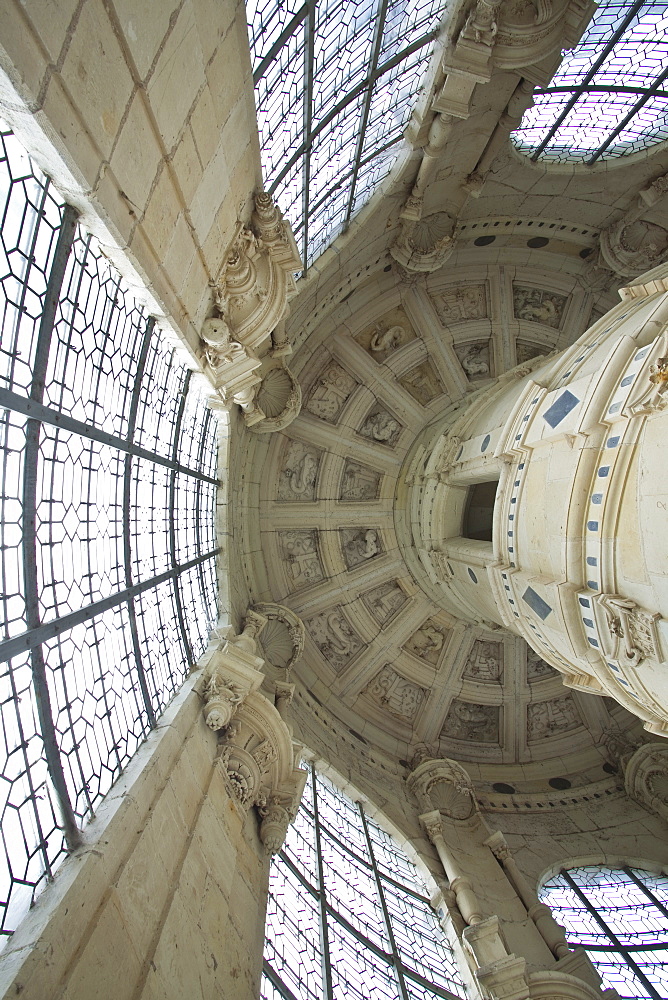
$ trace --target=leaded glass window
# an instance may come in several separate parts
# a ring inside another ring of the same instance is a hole
[[[548,87],[534,91],[535,105],[525,113],[520,128],[513,133],[514,144],[533,159],[593,163],[603,157],[620,157],[639,151],[668,138],[668,4],[663,0],[602,0],[578,45],[565,53],[561,64]]]
[[[0,641],[0,701],[3,742],[0,751],[0,935],[7,936],[70,849],[78,845],[80,829],[131,758],[204,649],[209,626],[216,617],[215,555],[216,421],[195,388],[192,377],[103,252],[8,128],[0,125],[0,310],[0,417],[2,421],[2,488],[0,508],[3,632]]]
[[[569,944],[584,947],[607,987],[616,988],[621,998],[664,1000],[668,997],[668,877],[626,866],[617,870],[598,865],[565,870],[544,884],[540,893],[541,900],[549,905],[557,921],[565,927]]]
[[[393,163],[433,48],[446,5],[442,0],[294,0],[246,0],[263,170],[267,188],[290,220],[306,267],[321,254],[367,201]]]
[[[289,829],[284,848],[272,861],[267,915],[262,1000],[428,1000],[467,996],[451,950],[430,906],[427,890],[415,867],[386,832],[364,813],[362,805],[354,802],[311,767],[297,819]]]

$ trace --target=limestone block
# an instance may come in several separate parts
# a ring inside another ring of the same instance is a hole
[[[191,0],[185,0],[174,25],[161,50],[147,86],[147,95],[166,149],[171,151],[205,82],[203,60],[196,28],[195,15]]]
[[[176,0],[170,0],[166,3],[153,2],[138,4],[133,0],[114,0],[114,9],[119,21],[124,37],[140,79],[145,80],[159,52],[170,29],[170,19],[179,6]]]
[[[169,170],[163,169],[157,183],[154,187],[143,219],[140,226],[159,260],[163,258],[172,238],[181,207],[180,200]]]
[[[140,216],[146,208],[150,192],[155,179],[162,156],[162,151],[156,138],[143,95],[137,92],[131,103],[127,117],[120,132],[111,160],[111,168],[135,215]]]
[[[2,23],[2,36],[0,48],[0,63],[8,74],[13,83],[26,101],[32,103],[36,94],[38,94],[48,66],[48,61],[38,38],[28,25],[21,12],[21,5],[12,1],[4,9]]]
[[[95,142],[104,158],[109,158],[135,84],[112,26],[101,0],[91,0],[83,6],[62,70],[62,79],[69,92],[76,95],[77,108],[85,129]]]

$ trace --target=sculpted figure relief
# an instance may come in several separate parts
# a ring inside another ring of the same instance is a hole
[[[480,742],[499,742],[499,707],[494,705],[483,705],[454,700],[451,705],[450,710],[441,731],[441,736]]]
[[[582,725],[577,709],[573,700],[568,694],[548,701],[532,703],[527,706],[527,740],[537,740],[549,736],[571,731]]]
[[[386,664],[375,678],[367,686],[364,693],[394,715],[411,722],[415,717],[424,700],[425,694],[424,689],[408,681],[399,675],[390,665]]]
[[[283,558],[288,565],[289,577],[294,590],[318,582],[324,578],[324,574],[320,560],[317,545],[317,529],[307,531],[278,531],[278,538]]]
[[[290,442],[286,451],[278,488],[278,499],[284,501],[315,500],[315,487],[320,457],[320,452],[299,442]]]
[[[332,360],[316,380],[308,396],[304,408],[319,418],[331,423],[335,423],[345,403],[357,386],[357,382],[337,363]]]
[[[342,548],[347,567],[350,569],[376,556],[382,552],[382,547],[379,534],[375,529],[340,529]]]
[[[382,474],[356,462],[348,461],[345,466],[342,478],[340,500],[372,500],[377,498]]]
[[[513,290],[514,313],[516,318],[543,324],[555,329],[559,327],[565,306],[568,297],[541,289],[514,285]]]
[[[460,360],[462,366],[469,379],[483,378],[489,375],[490,371],[489,358],[489,349],[487,344],[482,343],[467,346],[455,347],[455,350]]]
[[[421,405],[426,405],[444,392],[443,386],[435,370],[433,362],[426,361],[408,372],[398,380],[405,390]]]
[[[470,285],[448,290],[439,295],[434,295],[434,303],[441,322],[446,326],[452,323],[460,322],[470,319],[479,319],[487,316],[485,285]]]
[[[406,594],[396,581],[390,581],[379,586],[362,595],[362,600],[370,612],[382,627],[404,606],[408,599]]]
[[[527,680],[529,681],[547,676],[554,676],[557,672],[544,660],[531,647],[527,646]]]
[[[501,665],[501,643],[489,642],[479,640],[475,642],[468,659],[464,672],[464,676],[484,681],[496,681],[500,679],[502,670]]]
[[[394,447],[396,444],[402,429],[402,425],[384,409],[377,407],[366,417],[358,432],[362,436],[371,440]]]
[[[343,668],[347,663],[362,647],[363,643],[350,625],[340,607],[334,610],[321,613],[315,616],[306,623],[308,630],[321,653],[329,665],[337,671]]]
[[[399,325],[395,325],[383,330],[379,327],[372,336],[370,342],[370,350],[375,353],[392,351],[399,347],[406,339],[406,332],[403,326]]]
[[[425,622],[423,626],[415,632],[405,645],[406,650],[434,665],[437,663],[445,641],[444,629],[430,619]]]

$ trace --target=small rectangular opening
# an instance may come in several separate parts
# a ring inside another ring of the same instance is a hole
[[[493,511],[498,484],[498,480],[476,483],[469,487],[463,520],[462,536],[466,538],[488,542],[492,542]]]

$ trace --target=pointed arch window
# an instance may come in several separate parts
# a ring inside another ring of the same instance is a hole
[[[345,228],[353,216],[369,199],[394,162],[436,40],[446,8],[444,0],[247,0],[246,5],[264,179],[268,189],[290,220],[306,269]]]
[[[296,821],[290,828],[283,850],[272,861],[267,915],[262,1000],[344,1000],[451,1000],[467,996],[451,949],[430,906],[428,892],[413,864],[385,831],[367,816],[361,804],[354,802],[312,767]]]
[[[107,257],[98,240],[78,224],[77,214],[30,158],[12,131],[0,122],[0,555],[2,630],[0,638],[0,821],[0,948],[68,852],[80,845],[80,832],[203,652],[209,627],[216,618],[216,420],[198,391],[191,373]]]
[[[556,920],[565,927],[569,945],[584,947],[607,987],[615,988],[621,998],[663,1000],[668,996],[668,877],[628,866],[616,869],[600,865],[563,870],[544,884],[539,894],[542,901],[550,906]]]
[[[602,0],[581,40],[574,49],[565,53],[561,64],[549,85],[534,92],[534,106],[525,113],[520,128],[512,134],[517,148],[535,160],[592,164],[603,158],[621,157],[643,150],[668,138],[668,4],[663,0]]]

